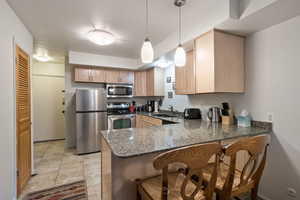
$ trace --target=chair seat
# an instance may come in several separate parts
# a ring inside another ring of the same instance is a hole
[[[143,190],[142,193],[148,197],[145,199],[159,200],[161,199],[162,185],[162,176],[156,176],[142,181],[139,187]],[[168,200],[183,200],[183,199],[180,192],[182,183],[183,183],[185,176],[182,174],[178,172],[174,173],[169,173],[168,176]],[[189,195],[195,190],[196,186],[191,182],[189,182],[186,188],[186,194]],[[195,200],[205,200],[205,197],[202,190],[201,189],[195,197]]]
[[[228,175],[229,167],[227,164],[221,163],[218,169],[218,172],[216,185],[216,189],[221,190],[222,190],[227,176]],[[211,173],[212,173],[214,164],[212,163],[205,169],[204,170],[203,175],[205,183],[206,181],[207,183],[210,179]],[[241,171],[235,170],[234,180],[233,185],[233,190],[239,186],[240,182]]]

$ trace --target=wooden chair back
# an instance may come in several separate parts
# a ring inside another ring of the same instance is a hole
[[[238,192],[245,192],[257,187],[263,172],[265,166],[266,160],[267,150],[269,143],[270,139],[268,135],[262,135],[258,136],[252,137],[246,139],[242,139],[230,145],[225,148],[225,156],[228,156],[230,158],[229,171],[224,184],[223,189],[223,196],[226,200],[231,198],[233,190],[233,186],[235,177],[235,173],[237,161],[237,153],[240,151],[247,151],[249,155],[249,159],[244,165],[239,178],[239,184],[235,190],[241,190]]]
[[[217,143],[211,143],[207,144],[204,144],[181,148],[164,153],[155,158],[154,163],[154,168],[158,170],[162,170],[162,189],[161,200],[167,200],[168,196],[168,168],[170,164],[179,163],[186,165],[186,173],[183,173],[185,177],[183,182],[181,186],[181,196],[183,200],[194,200],[196,195],[202,190],[203,186],[203,175],[202,170],[206,168],[211,157],[215,156],[215,160],[214,169],[210,179],[210,181],[204,190],[204,195],[206,200],[210,200],[212,199],[215,186],[217,178],[217,168],[219,164],[219,160],[222,150],[222,146]],[[196,185],[194,191],[190,194],[186,194],[186,188],[188,183],[192,182]],[[198,177],[198,181],[196,182],[192,180],[193,175]]]

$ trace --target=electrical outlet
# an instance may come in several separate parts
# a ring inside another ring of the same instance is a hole
[[[267,115],[267,119],[269,122],[273,122],[273,113],[272,112],[268,112]]]
[[[295,189],[293,188],[289,188],[291,187],[287,188],[287,194],[288,198],[292,200],[293,199],[297,199],[297,193]]]

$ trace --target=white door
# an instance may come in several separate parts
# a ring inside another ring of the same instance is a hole
[[[63,91],[64,89],[64,77],[62,76],[32,75],[33,99],[33,115],[34,141],[43,141],[59,139],[64,139],[64,114],[62,113],[64,109],[63,101],[64,95]]]

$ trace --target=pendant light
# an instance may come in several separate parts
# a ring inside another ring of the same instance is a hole
[[[148,64],[146,63],[151,63],[153,62],[154,54],[151,42],[148,36],[149,33],[148,28],[149,24],[148,15],[148,0],[146,0],[146,31],[146,36],[144,42],[142,46],[141,53],[141,59],[143,63]]]
[[[183,47],[182,46],[181,42],[182,26],[182,15],[181,10],[182,6],[184,6],[186,1],[184,0],[175,0],[175,7],[176,5],[179,9],[179,35],[178,33],[179,39],[179,44],[176,50],[175,55],[175,64],[177,67],[181,67],[185,66],[186,62],[186,53]]]

